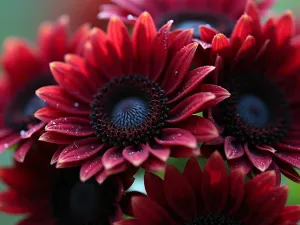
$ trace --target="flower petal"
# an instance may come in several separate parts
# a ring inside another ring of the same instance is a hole
[[[125,161],[125,159],[122,154],[122,150],[118,147],[113,147],[109,149],[104,153],[102,160],[102,162],[106,170],[108,170],[120,165],[121,164]]]
[[[87,181],[89,179],[93,176],[95,175],[104,168],[103,164],[102,163],[102,155],[98,155],[100,156],[95,156],[83,163],[80,169],[80,180],[83,182]]]
[[[245,152],[250,160],[256,168],[263,172],[264,171],[268,169],[272,162],[272,157],[271,153],[255,149],[256,148],[249,148],[248,144],[245,144],[244,148]]]
[[[122,153],[123,157],[133,165],[136,167],[138,167],[148,159],[149,153],[148,149],[146,145],[141,144],[138,146],[127,146],[127,147],[123,149]]]
[[[37,140],[35,139],[28,139],[23,143],[22,144],[22,145],[18,147],[14,154],[14,159],[19,162],[23,163],[28,152],[31,148],[35,142]]]
[[[229,136],[228,135],[225,139],[224,146],[225,156],[226,154],[227,159],[230,159],[228,160],[239,158],[243,156],[244,154],[244,149],[242,145],[236,140],[236,138]]]

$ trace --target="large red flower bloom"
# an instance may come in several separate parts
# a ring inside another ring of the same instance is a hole
[[[120,203],[125,208],[127,203],[124,192],[134,181],[130,170],[125,174],[110,177],[100,186],[95,180],[91,179],[83,183],[79,180],[77,168],[67,169],[56,169],[50,166],[51,154],[43,149],[35,149],[30,151],[23,163],[16,163],[12,168],[0,168],[0,177],[2,181],[8,185],[8,189],[0,193],[0,211],[10,214],[21,214],[27,217],[18,223],[18,225],[84,225],[88,224],[99,225],[109,225],[116,221],[123,219]]]
[[[224,89],[214,85],[199,84],[215,67],[205,66],[189,71],[193,57],[197,48],[197,43],[186,44],[191,42],[192,35],[191,31],[184,31],[170,34],[171,21],[157,32],[151,17],[148,13],[144,13],[139,18],[134,28],[133,35],[131,40],[125,25],[115,17],[110,20],[107,34],[95,27],[90,34],[90,39],[85,46],[83,58],[76,55],[66,55],[66,63],[55,62],[51,64],[52,73],[59,86],[50,86],[39,89],[36,94],[50,106],[36,112],[36,116],[43,121],[47,121],[46,132],[39,139],[44,141],[59,144],[68,144],[66,148],[56,152],[51,163],[57,163],[57,167],[67,167],[82,164],[81,179],[85,180],[97,174],[97,180],[101,183],[106,176],[120,172],[132,165],[151,170],[162,170],[169,156],[182,157],[198,154],[197,142],[210,140],[218,135],[215,128],[209,120],[192,114],[198,112],[221,101],[229,96],[228,92]]]
[[[287,200],[288,190],[287,186],[278,187],[275,185],[276,181],[276,177],[273,171],[266,172],[257,176],[246,184],[244,183],[245,175],[242,170],[236,170],[226,175],[226,169],[222,157],[216,152],[211,157],[205,167],[204,172],[202,172],[197,160],[193,158],[189,160],[182,175],[176,168],[169,166],[167,168],[164,181],[155,175],[148,173],[145,176],[145,185],[148,197],[136,196],[131,199],[133,215],[137,218],[130,220],[125,220],[115,223],[118,225],[214,225],[285,225],[283,224],[296,225],[300,220],[300,206],[284,206]]]
[[[271,169],[276,170],[280,182],[280,172],[296,182],[300,182],[300,177],[292,167],[300,168],[300,127],[299,112],[300,99],[299,95],[300,85],[300,52],[299,37],[294,36],[294,26],[292,14],[288,12],[278,19],[270,18],[261,27],[257,10],[254,4],[249,4],[245,15],[241,16],[229,40],[224,34],[217,34],[207,28],[199,29],[203,34],[204,40],[211,44],[211,49],[206,49],[210,58],[216,59],[216,71],[214,80],[217,84],[227,88],[231,93],[231,97],[214,109],[210,115],[220,129],[220,137],[209,144],[216,146],[204,146],[202,150],[203,155],[216,149],[220,149],[229,161],[231,169],[243,167],[247,173],[252,170],[256,173]]]
[[[248,0],[168,0],[152,0],[154,1],[142,0],[138,1],[134,0],[112,0],[113,4],[105,4],[101,5],[101,10],[98,16],[100,19],[109,18],[114,15],[118,15],[122,20],[128,23],[133,23],[142,12],[146,10],[152,15],[156,25],[160,26],[170,20],[174,20],[174,28],[181,29],[195,28],[195,37],[199,37],[198,27],[203,25],[205,26],[209,26],[223,33],[230,35],[236,21],[243,13]],[[257,4],[262,14],[270,8],[273,4],[275,0],[264,0]]]
[[[33,48],[24,40],[16,38],[8,38],[4,43],[4,53],[2,56],[2,63],[5,73],[0,80],[0,87],[1,93],[5,93],[5,98],[1,98],[0,105],[0,153],[18,143],[18,147],[15,153],[15,159],[19,161],[23,161],[27,153],[37,141],[36,133],[40,133],[46,124],[34,118],[34,112],[46,105],[34,93],[39,87],[55,83],[51,75],[49,67],[49,62],[56,60],[63,60],[64,55],[68,52],[74,52],[79,51],[85,35],[89,29],[86,25],[82,26],[76,33],[71,40],[68,40],[67,30],[68,26],[68,18],[63,16],[55,23],[45,23],[41,25],[38,34],[38,48]]]

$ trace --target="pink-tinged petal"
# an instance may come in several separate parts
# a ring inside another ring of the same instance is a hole
[[[199,156],[200,154],[200,149],[198,147],[194,148],[191,148],[183,146],[174,146],[173,148],[172,146],[172,150],[170,156],[170,157],[179,158],[184,158],[194,156]]]
[[[253,21],[251,17],[249,15],[245,14],[238,20],[238,21],[236,24],[234,29],[231,35],[231,41],[232,45],[239,44],[237,45],[241,45],[244,42],[248,35],[252,35],[251,34],[253,30]]]
[[[228,190],[229,186],[224,162],[221,156],[218,152],[212,154],[207,163],[204,170],[202,185],[202,198],[204,202],[207,211],[211,213],[220,213],[223,209],[226,203],[228,196]],[[215,203],[218,202],[218,204]]]
[[[232,159],[236,159],[242,157],[244,154],[244,149],[242,145],[236,139],[236,138],[229,136],[228,135],[225,139],[224,145],[224,149],[225,153],[227,159],[231,160]]]
[[[163,130],[162,128],[161,134],[159,137],[155,137],[156,142],[164,146],[183,146],[191,148],[196,148],[197,146],[197,141],[195,137],[189,132],[185,130],[177,128],[164,128]]]
[[[76,141],[71,145],[70,145],[63,150],[58,159],[58,163],[64,163],[80,161],[87,159],[94,155],[98,152],[102,150],[105,146],[99,142],[100,141],[96,138],[92,137],[92,138],[83,139],[83,140]]]
[[[164,191],[164,183],[162,179],[158,176],[152,173],[146,171],[144,176],[144,180],[145,188],[147,195],[151,200],[156,202],[157,203],[162,206],[167,206],[167,204]]]
[[[165,162],[169,158],[171,151],[172,150],[168,147],[160,145],[155,143],[150,145],[150,143],[146,143],[146,145],[144,147],[148,152],[160,160]]]
[[[134,72],[138,74],[142,74],[145,76],[149,75],[150,69],[150,64],[151,48],[151,44],[153,40],[156,35],[156,28],[152,18],[149,13],[145,12],[139,16],[139,17],[135,24],[132,36],[133,47],[135,56],[135,65]]]
[[[50,164],[52,165],[56,164],[58,160],[60,155],[64,149],[66,147],[62,146],[64,147],[60,147],[60,148],[56,150],[51,159]]]
[[[300,153],[296,152],[279,152],[279,151],[274,154],[274,156],[275,156],[279,159],[297,168],[300,168]]]
[[[104,153],[102,160],[102,162],[106,170],[112,169],[113,168],[121,164],[125,161],[125,159],[122,154],[122,149],[121,149],[118,147],[113,147],[109,149]]]
[[[80,169],[80,180],[83,182],[87,181],[89,179],[95,175],[103,169],[104,167],[102,163],[102,155],[98,155],[100,156],[95,156],[83,163],[83,164]]]
[[[2,128],[4,129],[0,129],[0,138],[3,138],[12,134],[16,131],[13,130],[8,128]]]
[[[194,194],[196,198],[197,204],[197,208],[200,209],[203,204],[202,198],[201,195],[201,191],[202,183],[203,173],[200,166],[199,162],[193,157],[191,157],[188,161],[184,169],[183,175],[189,183],[193,190]]]
[[[192,43],[188,45],[183,47],[173,58],[166,72],[164,80],[162,84],[163,87],[166,91],[166,95],[170,95],[172,93],[177,90],[184,80],[188,71],[190,67],[195,54],[198,46],[198,43]]]
[[[227,213],[231,215],[237,212],[239,209],[243,201],[244,193],[244,183],[245,175],[243,170],[241,169],[240,169],[232,171],[229,175],[229,195],[228,197],[226,209]]]
[[[153,40],[151,45],[151,65],[150,72],[149,77],[150,75],[151,80],[156,81],[165,68],[168,54],[169,33],[172,25],[173,21],[170,21],[162,27],[158,32],[156,36]]]
[[[200,26],[199,29],[199,31],[201,35],[200,35],[202,40],[208,43],[212,43],[212,41],[215,36],[215,35],[219,32],[214,29],[210,27],[206,26]]]
[[[280,47],[283,44],[287,43],[285,42],[291,39],[295,32],[295,30],[293,14],[291,11],[287,11],[278,21],[276,26],[277,36],[277,43]]]
[[[129,162],[125,161],[124,162],[112,168],[107,170],[106,168],[105,170],[107,174],[107,176],[110,176],[118,174],[123,173],[128,170],[131,166]]]
[[[273,161],[270,166],[268,170],[273,171],[274,171],[276,178],[276,185],[279,186],[280,186],[281,182],[281,172],[279,166]]]
[[[33,134],[34,134],[44,129],[44,128],[46,124],[47,123],[41,122],[31,127],[26,131],[25,132],[21,131],[20,134],[23,139],[31,138]]]
[[[155,172],[153,171],[164,171],[166,167],[166,163],[165,161],[161,161],[161,160],[153,156],[150,156],[147,160],[142,166],[145,170],[151,171]]]
[[[280,179],[278,179],[278,177],[277,173],[276,173],[277,177],[277,181],[279,180],[281,181],[281,173],[288,178],[293,181],[297,183],[300,183],[300,175],[298,171],[295,168],[288,164],[279,160],[276,160],[276,164],[280,171]],[[278,184],[280,185],[281,182]],[[272,169],[274,168],[269,168]],[[276,170],[274,171],[277,172]]]
[[[168,104],[173,103],[180,99],[181,99],[189,93],[193,91],[202,81],[205,78],[216,68],[212,66],[203,66],[205,67],[200,67],[193,70],[189,72],[188,73],[185,78],[182,85],[181,89],[176,96],[168,101]]]
[[[193,134],[196,138],[198,143],[199,142],[205,142],[210,141],[218,137],[219,136],[219,132],[217,128],[211,120],[198,116],[192,116],[187,119],[179,123],[178,126],[179,127],[183,129],[187,130]]]
[[[277,151],[272,147],[267,145],[257,146],[259,145],[255,146],[256,148],[260,150],[265,151],[272,153],[275,153]]]
[[[247,157],[241,157],[243,158],[238,158],[230,160],[228,160],[228,163],[229,167],[233,172],[233,170],[242,169],[246,175],[247,174],[251,171],[251,170],[253,167],[252,163],[251,163]]]
[[[46,108],[42,108],[35,112],[34,116],[38,119],[42,121],[47,123],[51,121],[52,120],[62,117],[68,116],[68,113],[65,113],[61,111],[58,109],[53,108],[49,107],[44,107]]]
[[[67,113],[71,114],[80,115],[89,115],[90,111],[90,106],[87,104],[81,103],[80,101],[73,98],[69,95],[63,89],[58,86],[47,86],[41,88],[36,91],[36,95],[47,103],[47,105],[60,110]]]
[[[171,52],[174,54],[179,51],[185,46],[191,43],[194,31],[194,29],[188,29],[184,30],[176,30],[172,32],[171,31],[169,45],[170,52]]]
[[[59,85],[61,87],[65,89],[68,93],[69,94],[75,98],[79,99],[84,102],[90,104],[93,100],[93,96],[96,92],[97,94],[97,89],[94,83],[91,82],[90,79],[70,65],[62,62],[54,62],[50,63],[50,68],[54,78]]]
[[[74,140],[76,140],[76,138],[71,136],[61,134],[54,132],[45,132],[39,137],[39,141],[42,141],[57,144],[61,144],[66,145],[64,144],[69,144],[73,143]]]
[[[138,167],[146,161],[149,155],[149,152],[147,146],[143,144],[138,145],[140,146],[129,146],[123,149],[122,153],[123,157],[133,165],[136,167]]]
[[[33,139],[27,139],[29,140],[25,140],[25,142],[21,144],[22,145],[18,147],[14,154],[14,159],[19,162],[24,162],[24,160],[28,152],[31,148],[35,142],[37,140]]]
[[[132,198],[132,204],[134,215],[139,219],[144,219],[142,220],[146,222],[141,224],[145,225],[164,225],[168,224],[169,225],[173,225],[175,224],[172,220],[167,211],[159,205],[149,199],[145,197],[144,197],[137,196]]]
[[[169,112],[170,118],[171,119],[166,120],[167,122],[172,123],[176,123],[182,121],[187,118],[193,114],[198,112],[201,111],[203,105],[204,105],[208,102],[216,98],[215,94],[213,94],[208,92],[206,93],[201,93],[195,94],[185,99],[176,106]]]
[[[247,155],[252,164],[258,169],[263,172],[267,170],[271,164],[272,162],[272,156],[270,152],[267,152],[256,149],[252,147],[251,149],[250,149],[248,144],[245,144],[244,147],[245,152]]]
[[[112,17],[109,21],[108,27],[107,30],[109,38],[111,39],[118,53],[122,63],[123,69],[124,74],[131,74],[132,72],[133,60],[133,48],[131,40],[129,34],[128,30],[121,20],[120,19],[116,17]]]
[[[169,205],[182,219],[187,220],[193,218],[197,215],[197,208],[196,199],[192,188],[189,183],[185,178],[182,173],[179,172],[176,168],[172,166],[168,166],[166,170],[164,181],[164,191],[167,201]]]
[[[72,136],[76,136],[81,137],[88,136],[94,134],[94,130],[90,124],[90,120],[82,118],[76,117],[63,117],[65,118],[60,118],[53,120],[46,125],[45,129],[46,131],[59,133],[62,134]]]
[[[199,89],[196,90],[199,92],[208,92],[213,94],[216,96],[213,100],[209,101],[202,106],[202,110],[207,109],[214,107],[221,102],[226,99],[230,97],[231,95],[226,89],[220,86],[211,84],[204,84],[199,86]]]
[[[22,139],[19,133],[16,133],[1,139],[0,142],[0,153],[1,153],[6,150],[13,145],[18,143],[18,142],[22,140]]]

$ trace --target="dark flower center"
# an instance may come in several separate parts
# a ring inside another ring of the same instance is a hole
[[[109,179],[100,185],[93,179],[91,179],[83,183],[78,178],[78,169],[67,169],[67,171],[61,171],[55,181],[52,191],[52,196],[51,207],[53,211],[53,216],[57,225],[109,225],[109,217],[114,215],[115,209],[113,204],[117,193],[117,188],[116,183]]]
[[[186,12],[174,12],[167,14],[159,21],[158,25],[164,25],[167,21],[172,20],[174,20],[174,24],[173,28],[176,29],[190,29],[190,28],[194,29],[194,37],[199,38],[200,38],[199,26],[207,26],[211,27],[224,34],[227,36],[230,36],[232,31],[233,31],[234,25],[234,21],[222,14],[217,13],[213,12],[190,12],[184,11]]]
[[[233,220],[231,217],[223,215],[209,215],[211,214],[200,216],[192,220],[185,224],[186,225],[244,225],[242,224],[244,223]]]
[[[274,83],[264,76],[246,75],[234,79],[226,87],[231,93],[231,97],[222,103],[220,104],[225,126],[225,135],[233,136],[242,141],[257,145],[268,144],[274,144],[284,137],[290,126],[290,110],[289,105],[282,93]]]
[[[162,89],[155,83],[151,81],[146,77],[136,75],[132,75],[113,79],[101,88],[98,94],[95,95],[93,104],[92,105],[92,112],[90,116],[92,125],[98,138],[104,143],[122,146],[143,143],[151,139],[160,133],[161,128],[164,127],[164,121],[168,116],[167,100]]]
[[[49,73],[50,74],[44,74],[39,76],[28,83],[24,85],[24,88],[15,94],[7,109],[5,116],[5,122],[8,127],[15,130],[22,130],[26,131],[28,129],[28,125],[37,123],[38,121],[34,116],[34,114],[37,110],[46,106],[45,102],[36,96],[35,92],[38,88],[49,85],[54,84],[53,76]]]

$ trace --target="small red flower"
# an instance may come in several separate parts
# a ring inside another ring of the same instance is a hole
[[[155,175],[150,173],[146,173],[145,178],[145,186],[148,196],[133,196],[131,202],[133,215],[137,218],[129,220],[124,220],[116,223],[116,225],[206,225],[211,225],[215,224],[222,225],[296,225],[300,220],[300,206],[284,206],[287,200],[288,190],[287,186],[280,187],[276,186],[276,177],[273,171],[266,172],[259,175],[247,183],[244,183],[245,175],[242,170],[236,170],[227,174],[224,162],[219,153],[215,152],[208,161],[203,173],[195,157],[191,158],[188,162],[182,175],[174,166],[168,166],[166,172],[164,180]]]
[[[108,176],[125,170],[131,165],[151,170],[162,170],[169,156],[180,157],[190,156],[198,153],[197,142],[211,140],[217,136],[216,129],[209,120],[193,114],[216,104],[229,96],[228,92],[224,89],[214,85],[199,84],[215,68],[211,66],[205,66],[189,71],[193,57],[197,48],[197,43],[191,43],[192,34],[189,30],[170,34],[171,21],[165,25],[157,32],[151,17],[148,13],[142,13],[135,26],[131,40],[125,25],[114,16],[110,21],[107,34],[95,27],[90,34],[90,39],[85,46],[83,57],[71,54],[67,55],[65,63],[55,62],[50,65],[54,77],[59,85],[44,87],[37,91],[37,95],[50,106],[37,111],[36,117],[47,123],[46,132],[39,139],[44,141],[59,144],[68,144],[65,149],[57,151],[53,158],[52,163],[57,163],[57,167],[68,167],[76,165],[82,165],[81,174],[81,180],[85,180],[95,175],[100,184]]]
[[[215,71],[214,82],[230,91],[231,97],[212,110],[209,114],[219,128],[220,136],[201,149],[204,156],[218,149],[222,152],[229,161],[229,165],[232,169],[243,168],[247,173],[251,171],[257,173],[272,169],[276,171],[279,184],[281,173],[296,182],[300,182],[300,176],[293,167],[300,168],[300,123],[299,119],[300,89],[300,53],[299,37],[294,36],[294,25],[292,13],[288,12],[278,19],[271,17],[261,26],[257,8],[254,4],[249,4],[245,14],[239,19],[229,40],[223,35],[206,31],[210,28],[200,29],[200,32],[209,33],[213,35],[203,35],[205,41],[211,44],[211,48],[203,51],[210,53],[208,58],[215,59],[216,70]]]
[[[0,153],[18,143],[18,146],[15,155],[15,159],[21,162],[23,161],[27,153],[37,141],[36,134],[43,130],[45,123],[34,118],[34,112],[39,109],[47,105],[35,95],[35,91],[42,86],[54,84],[54,80],[51,75],[49,68],[49,62],[56,60],[63,60],[64,56],[67,52],[73,52],[80,51],[80,47],[85,35],[89,29],[86,25],[82,26],[70,40],[68,40],[67,30],[68,26],[68,18],[63,16],[55,23],[43,23],[40,28],[38,34],[38,48],[31,47],[25,40],[14,38],[8,38],[4,43],[4,53],[1,58],[5,74],[0,78],[0,87],[1,93],[5,93],[5,97],[0,100]]]
[[[109,225],[124,218],[120,205],[127,208],[127,202],[123,196],[124,192],[134,182],[131,172],[117,176],[113,176],[108,179],[100,186],[95,180],[91,179],[83,183],[79,180],[78,173],[79,168],[65,169],[58,170],[50,166],[49,162],[51,158],[51,154],[43,149],[34,149],[28,153],[28,155],[23,163],[16,163],[12,168],[0,168],[0,176],[1,180],[8,185],[8,189],[0,193],[0,211],[10,214],[21,214],[27,217],[18,223],[20,225],[61,225],[80,225],[84,224],[103,225]]]
[[[156,0],[152,1],[144,0],[137,1],[133,0],[110,0],[115,4],[105,4],[101,5],[100,12],[98,16],[101,19],[105,19],[115,15],[119,16],[124,22],[131,23],[135,22],[137,17],[146,10],[152,15],[156,25],[160,26],[164,24],[169,20],[174,20],[174,29],[188,29],[190,28],[195,29],[194,37],[199,37],[198,26],[208,26],[225,34],[230,35],[237,20],[243,13],[246,6],[247,1],[254,1],[252,0],[173,0]],[[273,5],[274,0],[263,0],[258,3],[258,6],[262,15]]]

